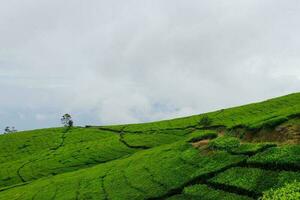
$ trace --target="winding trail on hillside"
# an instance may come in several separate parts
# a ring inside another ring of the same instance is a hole
[[[65,142],[66,136],[66,135],[70,129],[71,128],[66,128],[68,129],[64,130],[61,136],[61,141],[59,145],[55,147],[50,149],[51,150],[56,151],[62,147],[63,147]]]
[[[152,180],[150,181],[158,185],[166,190],[167,190],[167,186],[155,179],[154,175],[151,173],[150,169],[145,166],[143,166],[143,169],[149,174],[150,178],[148,179]]]
[[[119,141],[129,148],[144,150],[152,148],[144,145],[132,145],[128,143],[125,139],[125,134],[143,134],[148,131],[126,131],[126,126],[124,126],[121,130],[117,130],[109,128],[103,127],[99,127],[97,128],[101,130],[113,132],[119,135]],[[224,126],[214,126],[203,128],[196,127],[199,125],[190,125],[192,126],[188,126],[180,128],[170,128],[162,129],[150,130],[149,132],[165,131],[184,130],[190,129],[192,128],[195,130],[214,130],[220,128],[224,128]]]
[[[104,200],[109,200],[108,195],[108,194],[105,187],[104,186],[104,180],[107,175],[106,173],[105,175],[100,177],[101,181],[101,185],[104,195]]]
[[[226,128],[226,126],[222,125],[213,125],[209,126],[201,127],[197,124],[193,125],[191,125],[183,127],[169,128],[151,129],[143,131],[129,131],[124,129],[128,128],[126,126],[121,129],[122,130],[116,130],[111,128],[103,127],[96,127],[99,129],[104,131],[108,131],[120,134],[121,133],[135,134],[148,132],[150,133],[162,131],[173,131],[180,130],[182,131],[191,129],[200,130],[215,130],[221,128]]]
[[[131,145],[127,142],[126,141],[124,138],[124,134],[126,133],[120,133],[119,137],[120,135],[119,141],[129,148],[138,149],[144,150],[148,149],[152,148],[151,147],[140,145]]]
[[[29,161],[24,163],[18,168],[17,173],[18,176],[23,183],[26,182],[27,182],[23,175],[21,174],[21,170],[27,165],[38,160],[39,160],[41,159],[36,159],[34,160],[29,160]],[[56,151],[63,146],[65,141],[66,135],[70,129],[69,128],[65,130],[64,130],[61,136],[61,141],[59,145],[49,150],[53,150],[51,151],[54,152]]]
[[[80,198],[80,192],[81,184],[81,180],[79,180],[78,183],[77,187],[75,200],[79,200]]]
[[[29,161],[24,163],[18,168],[17,173],[18,177],[20,178],[23,183],[27,181],[25,179],[21,174],[21,170],[28,164],[32,162],[33,161]]]
[[[126,131],[125,133],[124,129],[127,127],[124,127],[119,131],[116,130],[103,127],[99,127],[100,130],[103,130],[113,132],[118,134],[119,136],[119,141],[129,148],[145,150],[148,149],[152,148],[147,146],[141,145],[132,145],[127,142],[124,137],[125,134],[128,133],[135,133],[133,134],[140,133],[144,133],[140,131],[134,132],[128,132]]]
[[[107,191],[104,182],[105,184],[105,179],[109,174],[112,170],[112,168],[110,168],[104,175],[100,177],[101,181],[101,185],[104,195],[104,200],[110,200],[110,199],[109,195]]]

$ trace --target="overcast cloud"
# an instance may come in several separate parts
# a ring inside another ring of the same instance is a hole
[[[300,1],[296,0],[285,1],[281,0],[232,0],[228,1],[218,0],[199,1],[153,0],[120,1],[84,0],[0,0],[0,130],[7,125],[16,127],[20,130],[55,126],[59,126],[60,116],[67,112],[72,114],[77,125],[90,124],[102,125],[107,124],[143,122],[201,113],[225,107],[233,106],[300,91]]]

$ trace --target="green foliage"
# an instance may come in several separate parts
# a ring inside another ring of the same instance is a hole
[[[234,137],[226,136],[221,136],[209,142],[209,147],[212,149],[222,150],[226,150],[228,151],[239,146],[240,144],[240,140]]]
[[[73,122],[72,118],[70,114],[64,114],[61,119],[62,124],[66,127],[72,127],[73,126]]]
[[[288,119],[286,116],[275,116],[277,117],[272,117],[269,119],[264,120],[256,123],[254,123],[248,126],[249,129],[252,130],[256,130],[262,128],[273,128],[289,120]]]
[[[30,156],[35,153],[39,152],[42,150],[53,148],[59,145],[61,141],[62,128],[50,128],[52,129],[47,129],[30,131],[26,131],[22,132],[3,135],[0,136],[0,163],[2,163],[23,158]]]
[[[5,130],[4,134],[14,133],[18,131],[14,128],[16,127],[11,127],[7,126],[6,128],[5,126],[4,132]]]
[[[263,150],[271,147],[275,147],[276,145],[277,144],[267,143],[243,143],[236,147],[230,150],[231,153],[237,154],[241,154],[252,155]]]
[[[212,154],[203,154],[199,155],[199,151],[184,142],[177,142],[172,144],[156,147],[152,149],[137,152],[130,157],[116,160],[106,163],[97,165],[93,167],[42,179],[40,179],[28,184],[0,192],[0,200],[8,199],[13,200],[18,198],[27,199],[32,199],[38,193],[39,199],[52,199],[55,195],[55,199],[105,199],[106,196],[109,199],[129,199],[134,200],[145,199],[164,195],[170,190],[176,188],[180,188],[190,181],[200,176],[205,176],[208,174],[213,173],[221,169],[238,163],[246,158],[243,156],[234,156],[224,152],[216,152]]]
[[[187,140],[189,142],[194,142],[206,139],[212,139],[217,137],[217,135],[216,131],[212,130],[199,130],[192,132],[189,136]]]
[[[183,137],[183,136],[178,135],[166,134],[156,133],[152,134],[148,133],[145,134],[141,133],[135,133],[131,134],[124,134],[124,138],[128,144],[132,145],[133,146],[140,146],[153,147],[158,146],[164,144],[172,143],[177,141],[184,138]]]
[[[185,188],[183,194],[177,195],[167,199],[170,200],[200,200],[198,199],[205,200],[251,200],[251,198],[244,196],[239,195],[232,193],[227,192],[220,190],[213,189],[205,185],[198,184],[196,185],[190,186]]]
[[[212,124],[212,119],[206,115],[205,115],[200,119],[199,124],[200,125],[204,127],[207,127]]]
[[[212,121],[211,126],[224,126],[230,129],[237,126],[241,126],[245,127],[258,129],[269,123],[273,120],[277,121],[276,117],[277,118],[285,118],[291,116],[297,116],[300,112],[300,93],[296,93],[278,98],[268,100],[263,102],[251,104],[243,106],[231,108],[209,113],[187,117],[148,123],[116,126],[111,126],[109,127],[118,130],[125,127],[124,131],[140,131],[159,130],[168,128],[169,129],[182,128],[194,126],[198,126],[201,119],[205,116],[209,117]]]
[[[298,145],[286,145],[288,146],[278,147],[273,147],[250,158],[247,162],[253,164],[259,164],[266,165],[272,167],[281,166],[285,168],[286,169],[292,168],[296,168],[300,169],[300,146]]]
[[[0,186],[7,186],[25,181],[29,181],[41,178],[46,176],[58,174],[76,170],[116,159],[136,152],[136,150],[127,147],[119,141],[119,137],[116,133],[102,132],[99,134],[100,131],[96,130],[97,136],[96,134],[93,138],[90,132],[85,135],[85,131],[80,131],[80,129],[73,129],[66,134],[64,139],[50,150],[48,148],[33,153],[29,156],[8,162],[4,162],[0,164]]]
[[[33,199],[67,199],[110,199],[114,200],[125,199],[135,200],[155,198],[159,199],[174,191],[184,191],[172,199],[247,199],[249,198],[232,193],[238,193],[239,189],[248,191],[257,195],[266,190],[282,187],[287,183],[296,180],[300,180],[299,170],[300,156],[299,145],[293,145],[274,147],[269,144],[241,143],[237,138],[226,136],[216,138],[217,131],[206,130],[194,131],[198,129],[204,129],[205,125],[229,130],[236,126],[251,129],[258,129],[262,127],[273,127],[283,122],[291,116],[299,118],[300,108],[300,93],[253,104],[189,117],[150,123],[114,126],[81,128],[74,127],[66,132],[64,128],[57,128],[20,132],[0,136],[0,200]],[[212,139],[209,144],[209,148],[196,149],[188,143],[203,139]],[[209,183],[210,187],[203,185],[184,186],[201,182]],[[199,124],[200,120],[207,117],[210,121],[209,125],[205,123]],[[245,168],[236,166],[253,167],[258,168]],[[279,171],[286,167],[288,171]],[[236,187],[236,191],[229,190]],[[213,189],[214,184],[219,186]],[[147,148],[136,148],[142,146]]]
[[[266,170],[254,168],[248,168],[236,167],[227,170],[224,172],[211,179],[210,182],[219,184],[223,184],[226,188],[227,185],[230,186],[241,188],[256,194],[260,194],[265,191],[273,187],[279,187],[283,185],[287,182],[290,182],[296,180],[300,180],[300,173],[296,172],[280,171],[276,171]]]
[[[51,175],[60,174],[92,166],[130,155],[140,150],[138,149],[130,148],[120,141],[120,136],[116,133],[107,131],[103,131],[95,128],[72,128],[66,133],[62,127],[57,129],[48,129],[21,133],[18,138],[16,134],[6,135],[0,138],[0,145],[3,141],[3,147],[0,151],[0,160],[2,161],[0,165],[0,187],[21,183],[23,181],[30,181]],[[161,134],[125,134],[124,140],[131,145],[144,145],[152,147],[177,141],[184,136]]]
[[[262,196],[261,200],[299,200],[300,198],[300,182],[298,182],[294,181],[296,182],[286,184],[282,187],[277,189],[272,189],[268,191],[264,192],[263,197]]]

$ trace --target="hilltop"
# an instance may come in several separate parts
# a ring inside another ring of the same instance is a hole
[[[149,200],[164,199],[174,200],[179,199],[198,199],[209,200],[222,199],[233,200],[243,199],[247,200],[260,198],[264,195],[264,199],[272,199],[274,194],[281,193],[299,188],[296,184],[300,183],[300,92],[261,102],[188,117],[149,123],[108,126],[98,126],[74,127],[70,129],[60,128],[53,128],[19,132],[0,136],[0,200],[23,200],[32,199],[40,200],[63,199],[72,199],[135,200],[145,199]]]

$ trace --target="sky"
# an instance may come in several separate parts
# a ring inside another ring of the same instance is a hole
[[[299,24],[300,14],[300,1],[296,0],[285,1],[281,0],[232,0],[228,1],[218,0],[191,0],[187,1],[171,0],[87,0],[0,0],[0,132],[7,126],[14,126],[19,130],[24,130],[60,126],[60,117],[65,113],[70,113],[73,117],[75,125],[101,125],[145,122],[191,115],[263,100],[300,91],[300,28]]]

